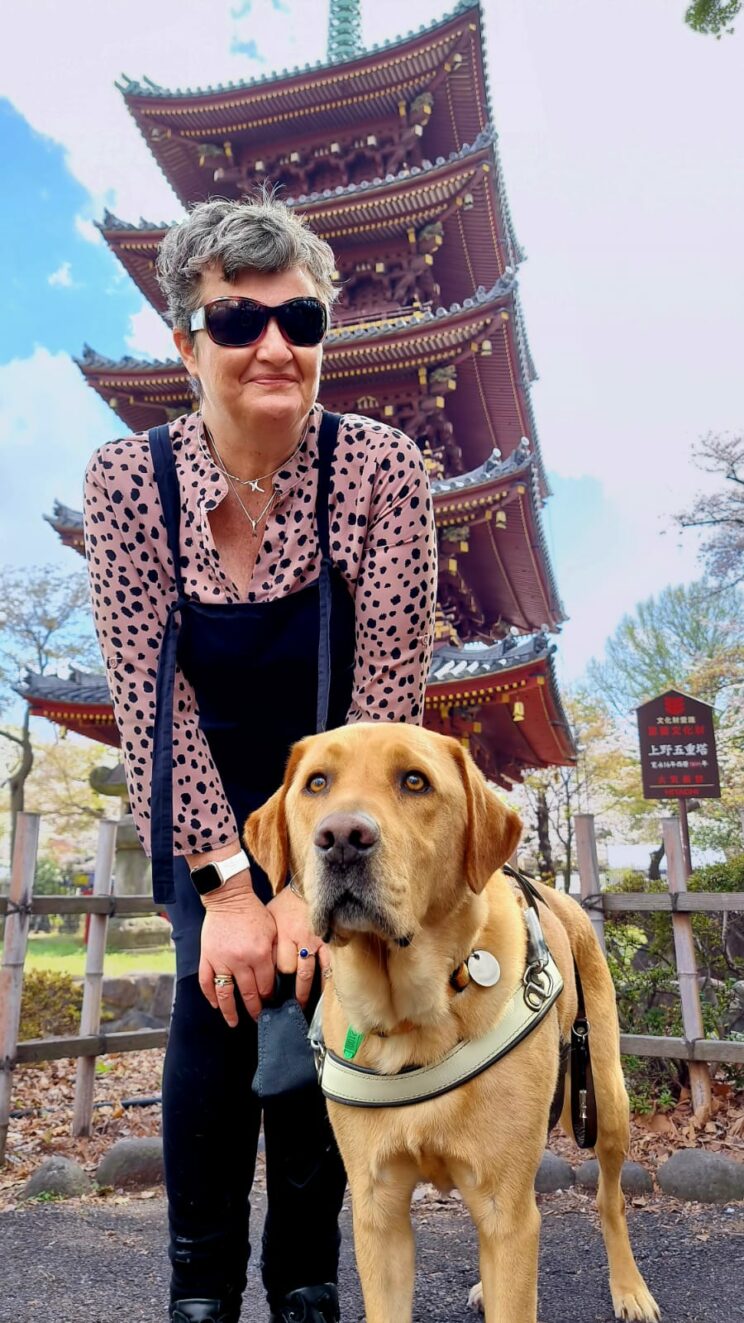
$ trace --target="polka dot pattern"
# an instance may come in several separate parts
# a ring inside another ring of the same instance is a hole
[[[428,480],[417,445],[399,431],[360,416],[344,415],[341,421],[332,471],[329,517],[331,556],[355,599],[356,649],[353,697],[347,720],[422,721],[424,692],[431,656],[436,588],[436,537]],[[84,504],[86,549],[95,622],[121,740],[132,810],[143,845],[149,852],[151,771],[157,667],[168,608],[175,598],[173,568],[146,433],[107,443],[92,456],[86,471]],[[303,445],[275,478],[278,496],[263,531],[247,601],[261,603],[298,591],[318,577],[320,558],[314,514],[318,472],[317,437],[322,408],[314,405]],[[211,459],[199,414],[180,418],[169,426],[181,495],[180,553],[186,597],[203,602],[239,602],[238,590],[224,570],[210,530],[209,514],[227,495],[227,483]],[[193,689],[179,669],[174,700],[174,854],[204,853],[236,838],[237,827],[204,736]]]

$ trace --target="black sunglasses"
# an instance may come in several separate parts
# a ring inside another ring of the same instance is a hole
[[[242,347],[255,343],[263,335],[270,320],[274,318],[286,342],[299,347],[317,346],[322,340],[327,330],[327,314],[325,306],[319,299],[312,297],[298,297],[272,307],[246,297],[223,297],[210,302],[193,311],[190,321],[191,332],[205,328],[212,341],[224,347]]]

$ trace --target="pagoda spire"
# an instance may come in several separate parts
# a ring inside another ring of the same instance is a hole
[[[329,18],[327,55],[329,63],[334,63],[351,58],[362,53],[363,49],[361,26],[361,0],[329,0]]]

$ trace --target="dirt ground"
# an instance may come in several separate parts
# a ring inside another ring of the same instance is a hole
[[[165,1252],[165,1207],[161,1188],[129,1196],[109,1192],[63,1203],[21,1204],[17,1199],[26,1177],[47,1157],[58,1152],[76,1159],[92,1174],[102,1153],[119,1138],[159,1133],[160,1107],[124,1109],[122,1099],[159,1093],[162,1053],[149,1052],[101,1059],[97,1078],[94,1132],[90,1139],[71,1139],[70,1129],[75,1063],[62,1061],[15,1072],[13,1105],[28,1113],[11,1121],[7,1163],[0,1175],[0,1323],[159,1323],[166,1318],[168,1268]],[[657,1195],[629,1201],[629,1221],[636,1258],[669,1323],[741,1323],[744,1288],[744,1203],[722,1208],[680,1203]],[[592,1196],[576,1189],[539,1198],[543,1222],[540,1273],[540,1323],[612,1323],[605,1256]],[[425,1191],[413,1208],[419,1247],[415,1323],[459,1323],[476,1317],[466,1309],[468,1290],[478,1276],[475,1236],[461,1201]],[[719,1085],[715,1117],[703,1127],[694,1124],[685,1100],[671,1113],[633,1119],[630,1157],[654,1170],[675,1148],[698,1147],[744,1160],[744,1099]],[[361,1323],[363,1312],[353,1261],[349,1213],[345,1209],[341,1286],[344,1323]],[[256,1264],[251,1264],[243,1321],[257,1323],[267,1318]],[[549,1146],[576,1166],[586,1155],[555,1131]],[[258,1168],[254,1228],[262,1219],[262,1177]]]
[[[165,1206],[161,1191],[142,1194],[27,1206],[0,1215],[0,1261],[3,1265],[0,1310],[1,1323],[109,1323],[120,1318],[128,1323],[166,1323],[167,1267],[164,1249]],[[715,1209],[656,1198],[628,1213],[636,1258],[669,1323],[740,1323],[744,1268],[744,1204]],[[591,1198],[573,1191],[540,1198],[543,1226],[540,1268],[540,1317],[543,1323],[611,1323],[612,1315],[603,1247]],[[463,1323],[475,1317],[466,1308],[468,1290],[477,1276],[475,1237],[461,1203],[428,1195],[415,1205],[418,1253],[415,1323]],[[343,1323],[362,1323],[364,1315],[353,1260],[349,1214],[345,1209],[341,1284]],[[242,1320],[256,1323],[267,1318],[256,1264],[251,1264]],[[262,1216],[262,1197],[256,1200],[256,1219]]]

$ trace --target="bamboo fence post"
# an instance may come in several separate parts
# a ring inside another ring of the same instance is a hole
[[[606,954],[604,930],[604,913],[601,901],[601,889],[593,814],[576,814],[574,817],[578,866],[582,902],[586,904],[587,911],[602,951]]]
[[[95,1036],[99,1034],[103,975],[109,917],[107,913],[90,914],[83,999],[79,1036]],[[73,1136],[86,1136],[91,1134],[94,1095],[96,1056],[78,1057],[77,1066],[72,1131]],[[117,821],[104,819],[99,824],[93,895],[111,896],[117,827]]]
[[[691,917],[689,913],[676,912],[673,908],[672,924],[681,1002],[684,1035],[688,1042],[705,1039]],[[661,821],[667,862],[668,889],[673,897],[687,891],[686,867],[679,819],[668,817]],[[689,1072],[693,1111],[699,1119],[707,1120],[710,1114],[711,1102],[711,1085],[709,1069],[707,1063],[689,1061]]]
[[[39,814],[23,813],[18,814],[4,937],[2,966],[0,970],[0,1168],[4,1163],[9,1123],[12,1079],[16,1058],[17,1041],[20,1021],[24,966],[28,934],[39,837]]]

